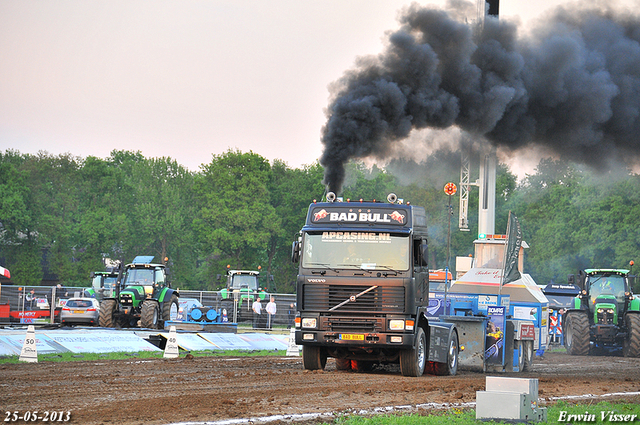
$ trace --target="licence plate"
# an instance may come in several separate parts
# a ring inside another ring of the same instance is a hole
[[[73,313],[76,314],[82,314],[85,312],[82,310],[73,310]]]
[[[340,334],[340,339],[343,340],[364,340],[364,334]]]

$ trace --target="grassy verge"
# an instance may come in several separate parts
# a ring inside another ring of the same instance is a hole
[[[163,358],[163,351],[142,351],[140,352],[125,352],[103,353],[70,353],[48,354],[38,354],[38,362],[58,362],[81,361],[95,361],[118,360],[135,358],[142,359],[150,359]],[[286,356],[286,350],[256,350],[252,351],[244,350],[212,351],[206,351],[180,352],[180,357],[184,357],[188,354],[198,357],[217,357],[228,356],[239,357],[262,356]],[[0,357],[0,364],[14,364],[21,363],[18,355],[10,356]]]
[[[634,423],[640,421],[640,405],[629,403],[614,403],[608,402],[572,404],[563,401],[547,407],[547,424],[586,423],[604,423],[611,422]],[[475,409],[461,409],[454,408],[446,410],[431,411],[426,414],[399,415],[382,415],[369,417],[355,416],[342,416],[329,424],[333,425],[412,425],[416,424],[443,425],[469,425],[507,423],[514,423],[507,421],[493,421],[475,420]],[[594,415],[593,417],[585,416],[573,418],[569,415]],[[611,417],[610,414],[621,415],[617,417]]]

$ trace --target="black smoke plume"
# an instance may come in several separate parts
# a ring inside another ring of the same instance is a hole
[[[454,18],[456,12],[423,7],[413,4],[400,14],[400,29],[390,34],[384,52],[378,56],[358,59],[357,68],[347,72],[334,86],[322,137],[324,149],[320,162],[325,168],[325,181],[331,191],[340,191],[344,177],[344,163],[353,158],[385,158],[393,149],[395,143],[406,138],[413,129],[458,127],[506,151],[512,152],[534,145],[542,146],[561,157],[602,169],[612,161],[635,162],[640,156],[640,17],[630,12],[620,12],[609,8],[559,7],[526,36],[519,36],[515,24],[487,17],[481,32],[474,26]]]

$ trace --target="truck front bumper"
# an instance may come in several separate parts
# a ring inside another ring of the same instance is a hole
[[[414,335],[409,333],[389,332],[365,332],[361,333],[355,332],[340,332],[316,330],[304,330],[296,329],[295,335],[296,345],[312,345],[329,347],[358,348],[372,347],[381,348],[400,348],[404,349],[413,347],[415,340]]]

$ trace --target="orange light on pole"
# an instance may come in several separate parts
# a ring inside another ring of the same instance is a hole
[[[450,196],[454,195],[457,191],[457,187],[454,183],[450,182],[446,184],[445,183],[444,190],[445,194]]]

